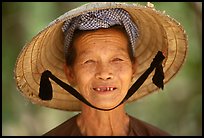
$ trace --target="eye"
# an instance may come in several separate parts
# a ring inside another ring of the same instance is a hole
[[[95,61],[91,59],[90,60],[86,60],[84,63],[84,64],[88,64],[95,63]]]
[[[111,61],[116,62],[120,62],[125,61],[121,58],[115,58]]]

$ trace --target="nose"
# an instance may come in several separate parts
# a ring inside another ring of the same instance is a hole
[[[111,68],[112,67],[106,64],[100,64],[102,65],[98,65],[97,69],[96,78],[102,80],[108,80],[113,79],[113,72]]]

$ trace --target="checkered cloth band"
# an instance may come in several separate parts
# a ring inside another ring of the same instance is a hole
[[[102,28],[108,28],[115,25],[119,25],[124,26],[125,29],[129,37],[132,48],[133,55],[135,54],[135,50],[134,52],[136,39],[138,36],[138,30],[136,26],[132,21],[130,16],[127,11],[124,10],[120,8],[117,8],[113,9],[107,9],[89,12],[67,20],[63,23],[62,30],[64,32],[65,36],[65,57],[67,57],[69,44],[72,40],[73,34],[76,29],[83,30],[90,30]]]

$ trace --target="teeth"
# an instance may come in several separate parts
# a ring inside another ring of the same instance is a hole
[[[105,88],[95,88],[96,91],[113,91],[115,89],[112,87],[109,87]]]

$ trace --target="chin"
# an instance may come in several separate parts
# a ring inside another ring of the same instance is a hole
[[[97,101],[91,103],[96,107],[104,109],[109,109],[113,108],[119,104],[122,100],[123,99],[116,101],[107,101],[109,100]]]

